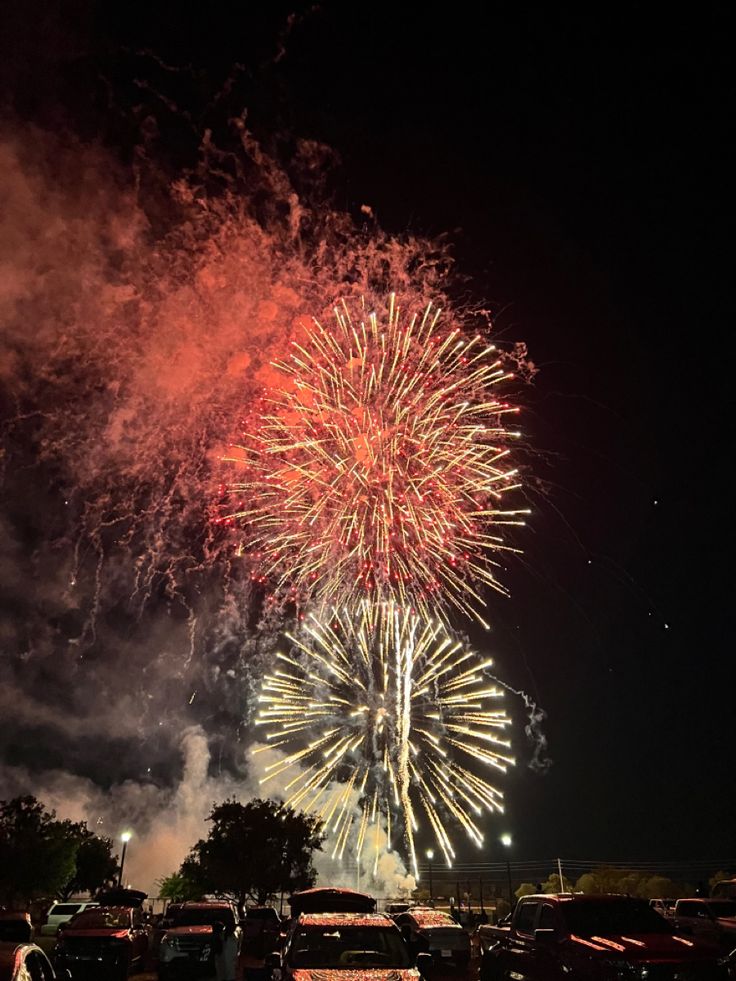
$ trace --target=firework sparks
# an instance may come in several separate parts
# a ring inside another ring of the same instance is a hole
[[[265,768],[262,784],[285,773],[289,805],[319,814],[333,840],[333,857],[342,857],[351,831],[355,830],[358,862],[363,851],[374,850],[374,866],[379,860],[379,825],[385,822],[391,847],[391,833],[401,832],[414,870],[418,876],[415,837],[424,817],[449,866],[455,855],[448,827],[458,822],[474,843],[482,845],[481,814],[503,810],[503,793],[473,770],[480,766],[504,772],[513,762],[504,733],[511,721],[497,703],[504,693],[483,675],[492,662],[462,647],[439,622],[429,623],[390,604],[379,606],[364,602],[356,616],[336,612],[328,625],[311,616],[299,637],[290,636],[292,652],[277,654],[279,667],[263,679],[257,724],[266,728],[266,748],[279,748],[285,756]]]
[[[469,338],[457,327],[447,326],[431,303],[419,314],[403,317],[393,294],[389,297],[386,320],[364,309],[355,323],[346,302],[336,309],[334,323],[328,328],[315,321],[303,342],[294,341],[290,358],[275,363],[281,379],[265,396],[252,423],[226,460],[243,471],[231,484],[225,520],[242,528],[242,548],[254,558],[254,577],[274,585],[274,591],[309,597],[320,607],[355,607],[368,596],[378,605],[388,601],[411,607],[428,619],[430,605],[444,613],[448,604],[488,625],[478,611],[483,607],[482,584],[506,592],[496,576],[500,552],[513,550],[498,534],[501,525],[521,525],[527,511],[505,507],[506,495],[519,487],[518,472],[509,459],[510,445],[520,434],[507,428],[505,420],[518,411],[495,393],[511,376],[498,353],[479,336]]]

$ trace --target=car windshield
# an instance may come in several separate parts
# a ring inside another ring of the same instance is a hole
[[[126,910],[116,910],[94,909],[77,914],[69,923],[69,929],[116,929],[127,928],[130,924],[130,913]]]
[[[406,968],[410,966],[409,953],[398,931],[391,928],[350,926],[342,927],[326,926],[305,928],[297,931],[292,941],[289,958],[290,964],[297,968],[340,968],[347,969],[358,967],[365,969],[374,968]]]
[[[447,914],[441,911],[430,910],[426,911],[418,911],[413,914],[413,918],[420,929],[427,929],[437,927],[448,927],[457,928],[457,923]]]
[[[274,908],[254,908],[246,910],[246,920],[278,920],[278,916]]]
[[[717,901],[712,901],[707,904],[710,913],[717,918],[721,917],[725,918],[736,917],[736,901],[719,900]]]
[[[560,908],[565,922],[571,934],[585,937],[653,933],[672,933],[672,927],[665,919],[645,902],[624,899],[599,902],[592,901],[561,903]]]
[[[202,926],[210,926],[217,922],[234,926],[234,918],[232,910],[228,907],[204,907],[200,908],[186,908],[175,911],[172,915],[167,918],[167,922],[171,927]]]

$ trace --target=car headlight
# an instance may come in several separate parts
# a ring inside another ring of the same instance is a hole
[[[179,938],[176,936],[172,936],[164,935],[164,936],[161,942],[162,946],[166,946],[174,950],[178,950],[180,945]]]

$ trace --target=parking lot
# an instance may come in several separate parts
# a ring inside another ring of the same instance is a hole
[[[241,959],[239,976],[234,981],[268,981],[269,974],[263,965],[263,961],[244,955]],[[442,972],[438,971],[434,972],[432,981],[466,981],[477,978],[478,972],[478,961],[472,960],[467,972],[452,971]],[[36,942],[51,956],[55,942],[55,938],[41,937]],[[155,970],[148,970],[133,976],[138,981],[157,981],[157,974]]]

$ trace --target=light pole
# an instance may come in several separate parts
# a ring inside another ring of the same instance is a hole
[[[120,868],[119,873],[118,886],[123,886],[123,875],[127,846],[128,843],[131,839],[132,835],[130,831],[125,831],[120,836],[123,843]]]
[[[433,891],[432,868],[432,862],[434,855],[433,849],[427,849],[426,856],[428,861],[429,883],[430,901],[433,901]]]
[[[503,846],[507,849],[506,856],[506,864],[509,904],[513,909],[513,899],[509,852],[508,850],[512,845],[512,838],[510,834],[506,833],[501,836],[500,840]]]

